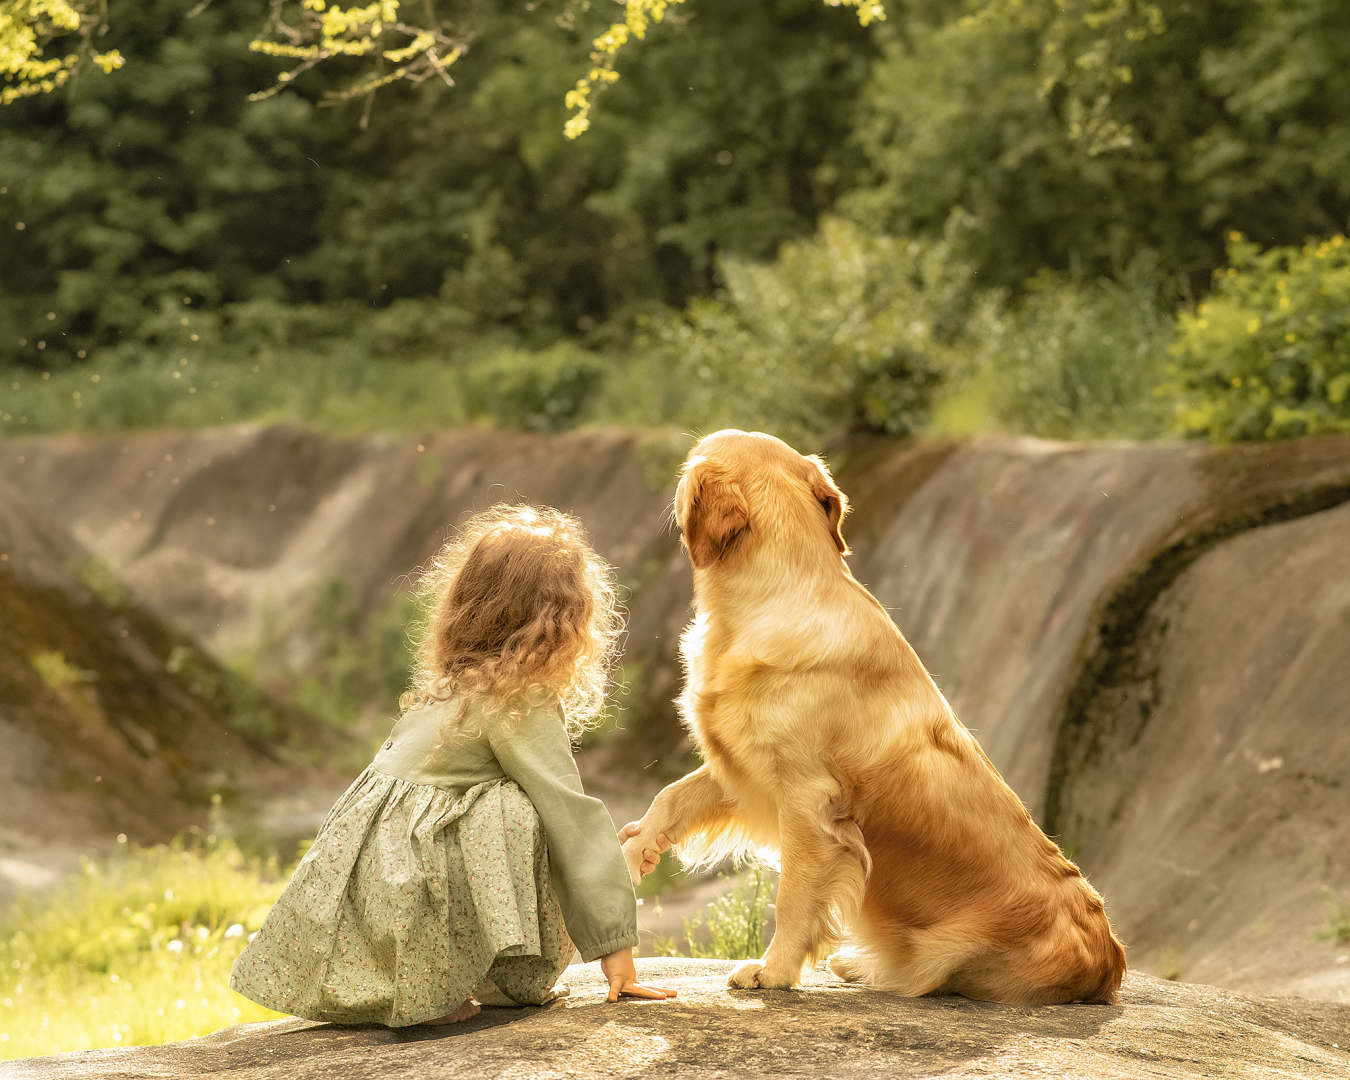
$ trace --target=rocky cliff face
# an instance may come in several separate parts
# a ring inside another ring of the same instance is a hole
[[[1346,952],[1314,937],[1327,923],[1322,887],[1350,893],[1350,869],[1337,853],[1350,849],[1347,696],[1341,657],[1350,656],[1350,596],[1345,595],[1346,503],[1350,498],[1350,438],[1216,449],[1197,445],[1071,445],[1012,439],[910,444],[881,441],[843,447],[834,457],[840,482],[857,507],[849,526],[855,572],[881,599],[1014,788],[1100,884],[1137,958],[1170,975],[1350,995]],[[304,612],[319,582],[338,576],[368,605],[400,586],[464,514],[502,498],[524,498],[577,512],[631,590],[628,652],[641,688],[623,769],[657,759],[681,767],[681,736],[669,704],[679,682],[673,643],[688,615],[689,571],[665,517],[681,444],[618,431],[547,438],[469,430],[413,439],[336,439],[292,429],[235,428],[222,431],[12,440],[0,447],[0,476],[112,566],[146,607],[225,655],[254,643],[267,610],[291,619],[283,647],[304,650]],[[617,815],[640,800],[626,770]]]

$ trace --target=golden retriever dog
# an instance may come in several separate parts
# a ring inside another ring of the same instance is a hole
[[[641,821],[625,827],[625,852],[635,883],[672,842],[685,858],[706,863],[755,847],[777,850],[782,861],[774,936],[762,959],[743,961],[729,976],[731,987],[792,988],[805,970],[842,944],[829,963],[837,976],[914,996],[945,992],[1012,1004],[1114,1001],[1125,969],[1124,949],[1112,933],[1099,895],[1039,827],[958,718],[883,607],[849,572],[841,525],[849,506],[824,464],[765,434],[726,430],[701,439],[685,463],[674,505],[693,568],[696,613],[680,644],[687,677],[679,705],[706,764],[659,792]]]

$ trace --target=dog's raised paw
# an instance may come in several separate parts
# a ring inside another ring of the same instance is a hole
[[[643,843],[641,834],[624,841],[621,847],[630,875],[631,882],[635,888],[640,886],[642,879]]]

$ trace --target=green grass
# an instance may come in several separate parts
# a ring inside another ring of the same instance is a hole
[[[383,355],[370,340],[329,338],[267,344],[216,338],[208,333],[206,340],[119,346],[74,364],[60,363],[47,368],[0,366],[0,435],[22,435],[69,431],[110,431],[162,427],[190,429],[244,421],[267,423],[294,422],[337,433],[373,431],[408,432],[455,427],[478,422],[531,431],[562,431],[586,419],[610,363],[567,341],[534,350],[521,349],[503,335],[466,336],[450,346],[409,346],[396,357]]]
[[[1339,945],[1350,945],[1350,901],[1344,901],[1325,886],[1322,890],[1325,899],[1328,921],[1327,929],[1320,935],[1323,939],[1328,939]]]
[[[0,1060],[100,1047],[154,1044],[200,1036],[235,1023],[275,1018],[277,1014],[252,1003],[227,988],[230,966],[283,888],[288,876],[276,864],[246,860],[232,842],[210,836],[144,849],[132,847],[105,867],[86,861],[81,873],[53,894],[28,895],[0,919]]]
[[[183,350],[183,355],[150,352],[134,360],[114,353],[71,368],[46,371],[16,368],[0,371],[0,434],[15,435],[76,430],[120,430],[153,427],[197,428],[249,420],[265,422],[301,422],[329,431],[381,430],[404,431],[457,426],[469,421],[460,367],[429,359],[401,362],[373,360],[350,349],[267,351],[251,356],[227,347],[216,350]]]
[[[755,865],[745,881],[732,887],[692,917],[684,919],[684,952],[672,937],[659,938],[653,945],[653,956],[688,956],[693,958],[742,960],[761,957],[765,950],[768,913],[772,907],[776,890],[771,872],[762,865]],[[667,858],[663,863],[674,862]]]

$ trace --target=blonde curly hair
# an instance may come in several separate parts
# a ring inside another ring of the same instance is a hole
[[[457,696],[463,704],[446,722],[445,735],[462,728],[472,699],[483,702],[482,715],[512,723],[553,694],[560,700],[568,733],[575,738],[600,719],[623,625],[613,569],[595,553],[580,523],[571,516],[547,507],[501,504],[471,518],[456,537],[445,544],[420,575],[419,593],[427,614],[417,650],[411,689],[399,701],[405,711]]]

